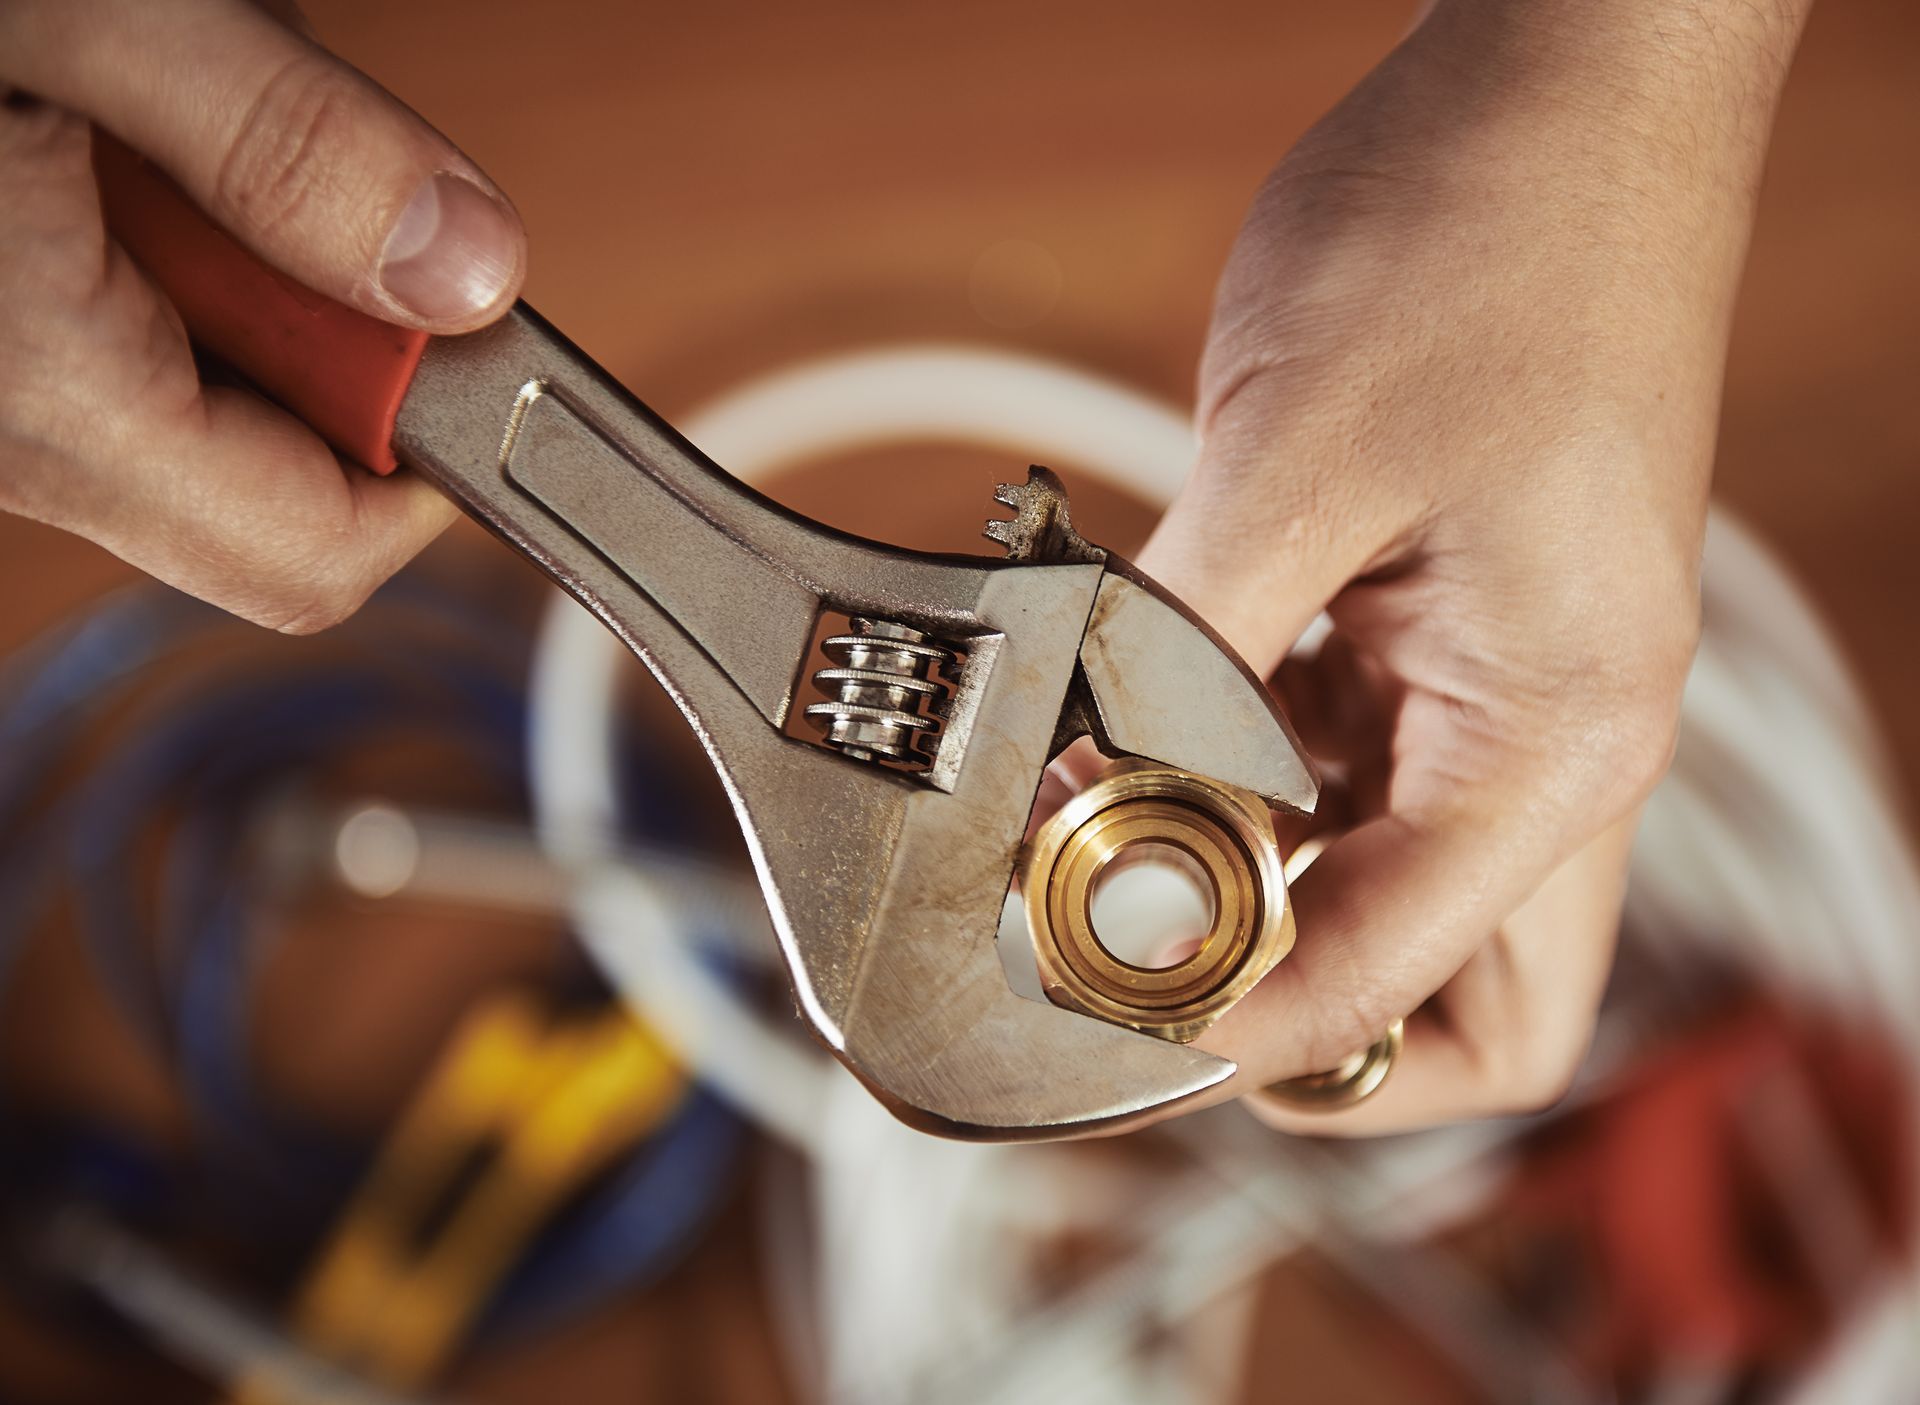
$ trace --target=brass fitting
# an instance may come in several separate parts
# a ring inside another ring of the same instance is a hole
[[[1173,1041],[1188,1043],[1213,1024],[1287,954],[1295,931],[1271,815],[1263,801],[1248,791],[1177,769],[1129,759],[1113,765],[1045,822],[1030,844],[1022,875],[1023,897],[1043,986],[1054,1004]],[[1208,932],[1192,954],[1163,970],[1136,966],[1112,954],[1095,933],[1090,904],[1103,875],[1119,865],[1150,860],[1184,867],[1209,897],[1212,915]]]

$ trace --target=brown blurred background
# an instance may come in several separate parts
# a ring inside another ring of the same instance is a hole
[[[404,97],[469,151],[516,198],[533,234],[529,301],[671,419],[746,375],[808,353],[908,337],[970,340],[1055,354],[1183,402],[1188,395],[1218,267],[1260,176],[1396,39],[1413,7],[1379,0],[1329,6],[1216,0],[1181,5],[832,3],[654,7],[613,0],[306,0],[322,39]],[[1721,447],[1719,495],[1786,557],[1843,641],[1890,736],[1909,797],[1920,793],[1919,556],[1909,538],[1920,525],[1920,260],[1920,107],[1913,80],[1920,10],[1900,0],[1833,0],[1816,12],[1785,99],[1735,333]],[[748,1293],[750,1237],[739,1228],[725,1231],[661,1295],[570,1327],[561,1340],[487,1362],[486,1399],[567,1399],[555,1362],[577,1360],[607,1398],[757,1399],[775,1390],[771,1348]],[[794,477],[785,494],[803,509],[897,541],[965,547],[982,515],[995,466],[935,452]],[[129,574],[94,547],[28,523],[0,518],[0,649],[10,647]],[[1271,1288],[1269,1309],[1324,1345],[1354,1331],[1308,1271]],[[1380,1382],[1356,1335],[1320,1381],[1296,1375],[1301,1399],[1411,1399]],[[1093,533],[1124,540],[1145,523],[1137,507],[1098,501]],[[445,551],[491,551],[465,526]]]
[[[1215,0],[1176,6],[982,0],[963,6],[848,3],[651,6],[612,0],[551,0],[533,9],[503,0],[308,0],[322,38],[417,107],[476,157],[517,200],[533,233],[530,301],[670,417],[747,373],[807,352],[896,336],[973,338],[1060,354],[1177,399],[1188,395],[1216,274],[1251,192],[1267,167],[1395,41],[1413,7],[1393,0],[1317,5]],[[1791,561],[1850,650],[1893,742],[1910,791],[1920,784],[1920,652],[1913,644],[1920,566],[1909,537],[1920,522],[1920,259],[1920,107],[1913,81],[1920,12],[1900,0],[1835,0],[1817,7],[1785,98],[1733,343],[1718,492]],[[96,550],[29,525],[0,521],[0,566],[12,603],[0,623],[8,644],[121,573]],[[898,481],[873,509],[876,522],[923,519],[920,481]]]

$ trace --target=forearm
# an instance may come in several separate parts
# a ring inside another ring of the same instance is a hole
[[[1541,349],[1508,343],[1513,357],[1550,356],[1535,368],[1590,387],[1597,419],[1636,423],[1669,462],[1703,472],[1711,457],[1711,416],[1691,412],[1717,403],[1726,342],[1774,112],[1809,0],[1440,0],[1414,31],[1280,164],[1254,217],[1273,242],[1245,249],[1227,273],[1202,390],[1206,415],[1255,367],[1375,281],[1398,283],[1410,266],[1463,284],[1478,302],[1450,307],[1450,315],[1508,322],[1518,302],[1534,304]],[[1230,335],[1233,320],[1251,313],[1270,325],[1262,335]],[[1628,416],[1597,398],[1631,400]],[[1404,343],[1419,324],[1410,320],[1393,334]]]
[[[1445,118],[1468,125],[1480,117],[1497,123],[1523,115],[1537,121],[1543,134],[1564,140],[1576,132],[1588,138],[1578,153],[1620,175],[1628,189],[1643,185],[1665,196],[1682,190],[1703,201],[1749,207],[1757,185],[1780,93],[1812,0],[1438,0],[1386,70],[1401,63],[1424,71],[1421,82],[1450,90],[1450,100],[1434,93]]]

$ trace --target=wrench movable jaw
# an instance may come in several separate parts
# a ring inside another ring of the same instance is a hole
[[[1015,515],[986,522],[984,533],[1018,563],[1098,562],[1105,571],[1080,647],[1080,668],[1055,736],[1055,751],[1086,735],[1109,757],[1153,760],[1253,792],[1278,808],[1303,815],[1312,811],[1320,788],[1311,764],[1270,691],[1216,632],[1173,594],[1130,563],[1079,535],[1073,524],[1064,484],[1055,473],[1036,464],[1024,483],[1000,485],[994,497]]]
[[[1304,750],[1269,690],[1214,632],[1161,587],[1124,562],[1111,558],[1081,646],[1081,668],[1089,706],[1087,720],[1102,751],[1115,756],[1137,756],[1238,786],[1293,814],[1310,814],[1318,800],[1319,780]]]

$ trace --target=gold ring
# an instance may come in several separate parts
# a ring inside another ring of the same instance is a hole
[[[1214,1023],[1287,953],[1295,931],[1270,813],[1258,797],[1214,780],[1170,767],[1132,761],[1115,764],[1049,819],[1034,838],[1023,872],[1023,896],[1043,986],[1055,1004],[1170,1040],[1188,1042]],[[1135,862],[1156,862],[1184,870],[1208,898],[1211,916],[1207,931],[1192,954],[1161,970],[1120,959],[1100,941],[1092,920],[1092,897],[1106,875]]]
[[[1395,1020],[1382,1038],[1330,1070],[1275,1082],[1252,1096],[1267,1096],[1298,1110],[1328,1112],[1350,1109],[1373,1095],[1386,1081],[1404,1045],[1404,1020]]]

